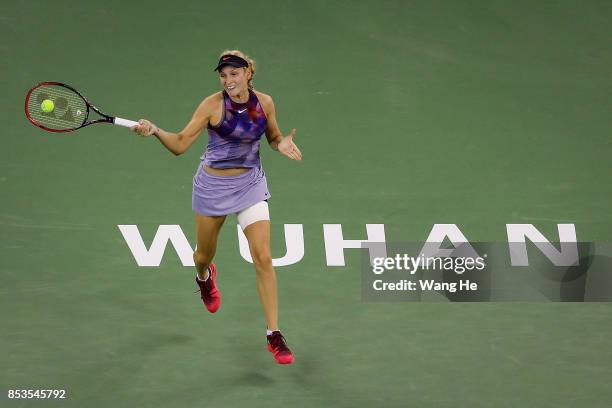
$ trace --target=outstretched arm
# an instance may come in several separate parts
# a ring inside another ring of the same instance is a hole
[[[155,135],[166,148],[175,155],[179,155],[187,151],[191,145],[195,142],[203,129],[208,125],[212,111],[213,103],[212,98],[208,97],[200,104],[194,113],[191,120],[180,132],[176,133],[166,131],[158,127],[150,121],[143,119],[139,119],[139,124],[131,129],[142,136],[148,136]]]
[[[273,150],[277,150],[282,154],[294,160],[301,160],[302,156],[301,152],[293,141],[295,134],[295,129],[292,129],[289,135],[283,136],[277,124],[274,104],[271,97],[268,96],[263,98],[262,105],[264,108],[267,118],[266,136],[269,144]]]

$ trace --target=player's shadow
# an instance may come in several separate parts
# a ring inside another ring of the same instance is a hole
[[[271,366],[273,362],[271,354],[265,350],[265,343],[253,343],[253,339],[250,337],[241,338],[234,336],[226,340],[231,344],[231,348],[232,352],[228,353],[228,358],[232,358],[234,367],[243,367],[243,370],[230,382],[240,387],[244,386],[267,387],[274,386],[276,381],[273,375],[269,375],[267,368]]]
[[[265,344],[253,344],[251,337],[240,339],[234,338],[236,352],[231,354],[234,367],[245,367],[240,373],[231,379],[228,383],[241,387],[247,386],[272,388],[278,385],[278,374],[282,372],[283,378],[290,378],[294,385],[304,390],[317,389],[321,391],[327,388],[327,384],[321,379],[320,370],[325,370],[325,361],[314,361],[309,353],[300,350],[299,345],[294,349],[296,361],[292,365],[280,366],[274,360],[272,354],[265,350]],[[328,392],[333,396],[333,389]]]
[[[593,243],[579,243],[580,256],[577,265],[566,267],[555,267],[549,264],[538,267],[539,274],[533,282],[537,290],[552,301],[573,302],[596,301],[610,301],[612,294],[611,286],[612,282],[612,257],[595,253]]]
[[[244,372],[236,378],[234,380],[237,385],[243,386],[266,387],[274,386],[275,379],[269,375],[263,372],[263,370],[258,371],[254,370],[249,370]]]

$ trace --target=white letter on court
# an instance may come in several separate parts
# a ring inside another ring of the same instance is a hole
[[[556,266],[569,266],[578,265],[579,259],[575,228],[574,224],[557,224],[559,235],[560,246],[561,250],[559,251],[531,224],[507,224],[507,231],[509,248],[512,266],[528,266],[529,264],[526,243],[526,238],[533,242],[540,251]]]
[[[300,262],[304,255],[304,247],[303,224],[284,224],[285,240],[287,250],[286,254],[283,258],[273,259],[273,266],[287,266]],[[237,225],[240,253],[243,258],[250,263],[253,263],[247,239],[239,224]]]
[[[427,257],[449,257],[453,256],[458,257],[464,257],[475,258],[479,256],[462,232],[459,229],[456,224],[434,224],[430,233],[420,253]],[[456,249],[442,249],[441,246],[447,237]]]
[[[194,266],[193,255],[193,250],[179,225],[161,225],[159,226],[149,250],[148,251],[139,232],[137,225],[117,225],[121,232],[139,267],[140,266],[159,266],[163,257],[168,240],[171,242],[183,265],[184,266]]]
[[[384,224],[366,224],[367,240],[345,240],[343,236],[341,224],[323,224],[327,266],[345,266],[344,248],[368,248],[370,257],[371,264],[374,258],[387,256],[386,250]]]

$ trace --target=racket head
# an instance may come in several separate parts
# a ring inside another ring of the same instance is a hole
[[[26,95],[25,104],[25,113],[27,118],[32,124],[49,132],[70,132],[86,125],[90,110],[90,103],[77,91],[68,85],[57,82],[42,82],[31,88]],[[46,100],[51,100],[54,104],[54,109],[50,112],[43,112],[41,104]]]

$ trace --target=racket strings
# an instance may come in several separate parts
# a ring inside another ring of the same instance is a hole
[[[57,130],[62,130],[75,129],[81,126],[87,118],[87,106],[84,100],[76,93],[70,89],[59,85],[52,85],[43,85],[33,90],[29,98],[27,108],[30,118],[39,124],[50,129]],[[53,109],[47,113],[43,111],[42,105],[44,100],[49,100],[53,102]]]

